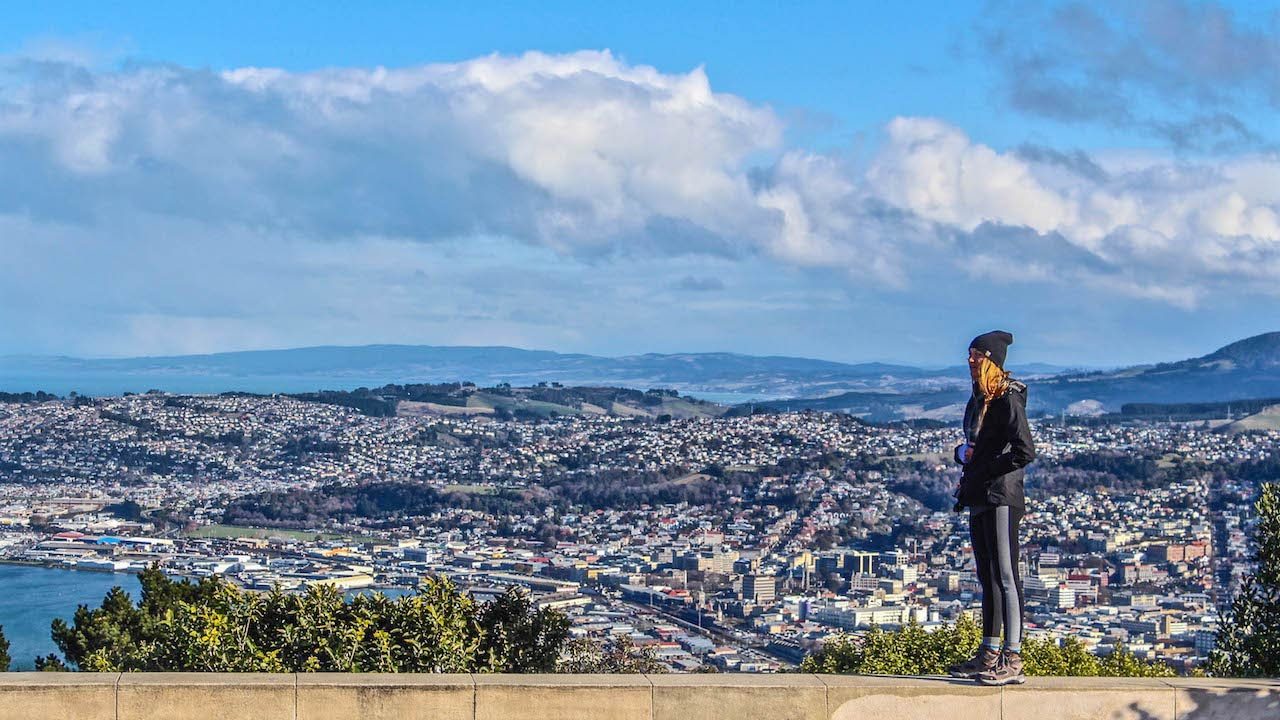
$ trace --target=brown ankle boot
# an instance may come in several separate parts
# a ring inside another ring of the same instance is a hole
[[[950,676],[958,678],[974,678],[977,674],[994,669],[998,661],[999,652],[985,645],[981,645],[974,657],[966,661],[952,665],[948,669]]]
[[[980,683],[986,685],[994,685],[1021,684],[1026,682],[1026,677],[1023,671],[1023,663],[1020,653],[1006,650],[1001,653],[998,661],[993,669],[977,674],[974,678]]]

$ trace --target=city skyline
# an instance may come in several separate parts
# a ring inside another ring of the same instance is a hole
[[[1280,263],[1280,169],[1273,117],[1280,91],[1276,15],[1247,3],[1154,2],[1119,10],[1086,4],[934,4],[892,9],[817,3],[794,7],[596,9],[564,3],[534,11],[515,4],[444,10],[385,2],[354,17],[327,3],[304,15],[281,4],[160,7],[130,2],[109,9],[80,4],[13,12],[0,39],[0,245],[10,259],[0,278],[0,353],[114,357],[375,343],[514,346],[603,355],[716,351],[944,366],[974,333],[1005,326],[1019,338],[1010,356],[1065,365],[1114,366],[1189,357],[1271,329]]]
[[[966,514],[951,511],[958,468],[949,459],[957,428],[870,425],[844,413],[773,413],[736,416],[672,395],[603,390],[583,394],[534,387],[455,405],[438,387],[422,386],[390,416],[342,404],[338,397],[141,395],[76,402],[15,402],[0,409],[0,460],[8,470],[0,489],[0,559],[27,566],[2,568],[19,582],[73,584],[56,569],[137,574],[155,562],[174,577],[217,577],[252,591],[321,585],[404,593],[425,578],[446,577],[484,597],[510,584],[528,589],[539,606],[563,609],[583,635],[601,640],[623,632],[672,670],[773,671],[796,662],[839,632],[916,622],[936,631],[976,610],[977,585]],[[1101,655],[1119,647],[1186,672],[1202,664],[1213,645],[1219,612],[1249,568],[1249,507],[1259,478],[1274,477],[1276,432],[1217,418],[1100,424],[1034,420],[1037,454],[1027,485],[1032,508],[1021,536],[1031,636],[1047,641],[1071,637]],[[18,636],[25,652],[49,646],[39,622]]]

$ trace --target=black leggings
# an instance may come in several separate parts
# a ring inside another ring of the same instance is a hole
[[[971,535],[977,574],[982,590],[983,637],[1000,637],[1003,628],[1006,647],[1020,648],[1022,636],[1024,599],[1022,582],[1019,570],[1019,553],[1018,528],[1025,511],[1001,504],[974,514],[970,518]]]

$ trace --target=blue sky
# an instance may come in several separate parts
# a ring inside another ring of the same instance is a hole
[[[390,3],[254,3],[63,3],[9,10],[0,32],[0,244],[13,261],[0,272],[0,352],[110,356],[373,342],[493,344],[606,354],[715,350],[936,364],[950,361],[974,333],[998,326],[1014,331],[1022,360],[1103,365],[1181,358],[1274,327],[1280,248],[1276,110],[1280,100],[1280,19],[1265,4],[1150,1],[1118,6],[1070,3],[738,3],[730,4]]]

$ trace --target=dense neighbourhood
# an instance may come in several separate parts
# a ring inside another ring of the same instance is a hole
[[[137,572],[155,562],[174,577],[224,576],[251,590],[316,584],[409,591],[425,576],[446,576],[482,598],[515,584],[529,589],[537,604],[569,613],[573,635],[601,639],[625,634],[673,670],[771,671],[791,666],[834,633],[915,621],[930,627],[976,610],[966,517],[949,511],[957,472],[948,459],[959,430],[937,424],[877,426],[840,413],[795,412],[676,418],[617,411],[538,417],[425,411],[381,418],[345,406],[281,396],[180,396],[150,393],[123,397],[56,399],[0,404],[0,556],[7,560],[110,572]],[[1030,635],[1075,636],[1102,655],[1119,646],[1186,671],[1201,665],[1212,647],[1217,612],[1248,568],[1250,511],[1259,481],[1276,477],[1280,431],[1226,432],[1204,422],[1088,423],[1057,417],[1032,420],[1039,456],[1028,477],[1031,511],[1023,525],[1023,559]]]

